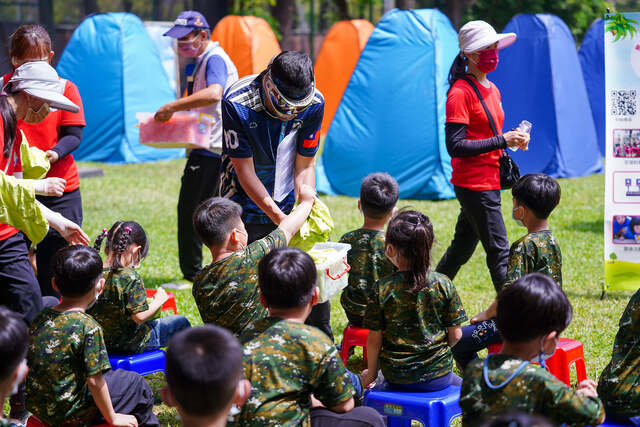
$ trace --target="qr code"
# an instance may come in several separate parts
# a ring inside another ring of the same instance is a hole
[[[635,115],[637,110],[636,99],[636,90],[611,90],[611,114],[615,116],[630,116]]]

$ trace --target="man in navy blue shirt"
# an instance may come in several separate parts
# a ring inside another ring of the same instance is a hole
[[[262,73],[242,78],[227,90],[222,101],[222,115],[224,136],[220,185],[220,196],[232,199],[243,207],[242,219],[246,227],[249,242],[263,238],[275,229],[284,217],[291,212],[299,189],[304,183],[315,188],[314,158],[318,148],[319,135],[324,109],[324,97],[315,87],[312,60],[302,52],[286,51],[277,55]],[[308,323],[319,327],[331,336],[329,321],[330,307],[328,302],[315,307]]]
[[[218,43],[210,41],[210,28],[204,16],[195,11],[184,11],[179,15],[171,29],[163,35],[178,39],[178,51],[182,56],[197,59],[192,72],[187,78],[190,83],[185,97],[168,103],[158,109],[154,118],[159,121],[168,121],[175,112],[189,110],[208,115],[214,119],[209,138],[209,148],[191,150],[184,170],[178,203],[178,241],[180,266],[185,279],[192,281],[202,267],[202,243],[193,228],[192,217],[196,207],[203,201],[217,194],[219,183],[219,175],[222,147],[222,124],[221,101],[224,91],[238,80],[238,73],[234,64]]]

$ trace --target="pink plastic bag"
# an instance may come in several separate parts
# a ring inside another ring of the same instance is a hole
[[[140,143],[158,148],[198,148],[208,149],[211,126],[213,122],[213,117],[209,115],[190,111],[176,112],[168,122],[159,122],[154,119],[154,113],[137,113],[135,117],[139,120]]]

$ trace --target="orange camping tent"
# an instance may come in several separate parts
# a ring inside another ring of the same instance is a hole
[[[326,135],[334,115],[336,111],[363,49],[374,28],[372,24],[365,19],[339,21],[331,27],[324,40],[315,64],[315,74],[316,84],[324,96],[325,100],[324,114],[321,131],[321,135]]]
[[[260,72],[266,68],[271,58],[281,52],[277,39],[270,26],[264,19],[252,16],[245,16],[229,15],[218,22],[212,34],[212,40],[217,41],[230,57],[236,66],[240,77]]]

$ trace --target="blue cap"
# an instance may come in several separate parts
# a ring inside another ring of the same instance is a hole
[[[209,25],[204,16],[200,13],[196,11],[182,11],[175,21],[173,27],[162,35],[177,38],[181,38],[198,29],[210,29]]]

